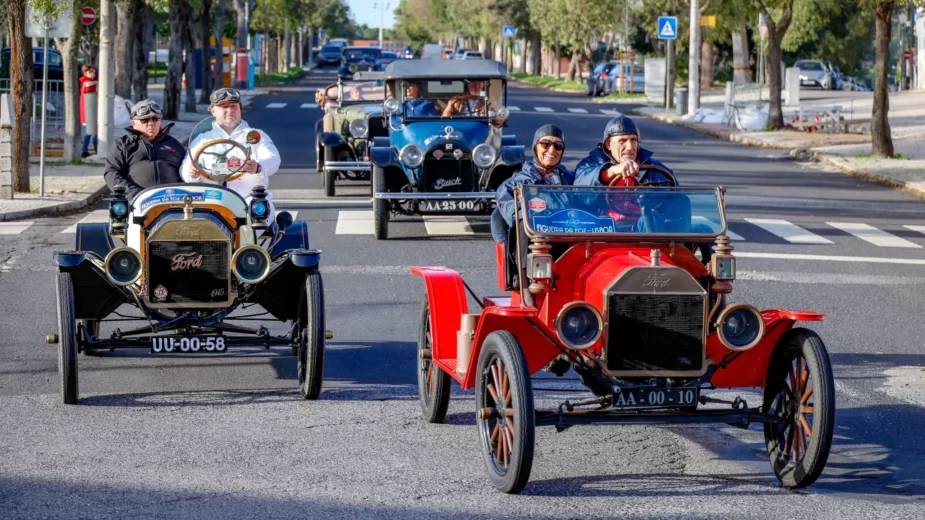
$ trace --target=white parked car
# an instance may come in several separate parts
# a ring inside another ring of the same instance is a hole
[[[483,56],[479,51],[466,51],[457,59],[466,60],[481,60],[485,58]]]
[[[443,50],[441,46],[437,44],[426,44],[423,48],[421,54],[421,59],[442,59],[442,52]]]

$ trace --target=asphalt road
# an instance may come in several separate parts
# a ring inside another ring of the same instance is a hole
[[[313,130],[321,111],[311,106],[314,90],[332,77],[315,73],[291,89],[258,99],[244,118],[276,141],[285,167],[271,179],[276,203],[309,223],[313,246],[322,249],[327,322],[336,335],[327,345],[324,388],[319,402],[302,402],[296,390],[296,360],[285,350],[241,349],[223,356],[163,357],[124,351],[97,357],[80,356],[81,405],[60,404],[55,348],[42,341],[56,327],[53,252],[74,247],[68,228],[94,213],[42,219],[0,233],[0,511],[3,518],[160,518],[219,517],[400,518],[433,515],[473,518],[922,518],[925,514],[925,454],[921,448],[925,419],[925,322],[921,317],[925,271],[924,203],[903,193],[791,160],[785,154],[734,145],[640,118],[644,146],[676,171],[683,185],[722,185],[728,189],[728,215],[740,261],[733,299],[765,308],[813,309],[827,313],[826,321],[811,325],[825,340],[835,369],[838,407],[835,443],[825,474],[813,487],[795,493],[780,488],[768,465],[760,429],[741,430],[725,426],[671,427],[576,427],[562,433],[540,428],[532,479],[521,497],[496,493],[485,476],[477,444],[473,396],[455,387],[447,425],[424,424],[416,402],[415,342],[423,283],[407,273],[412,265],[446,265],[461,271],[478,295],[495,294],[493,246],[485,218],[430,222],[408,217],[392,225],[390,241],[375,241],[368,223],[368,184],[340,184],[335,201],[324,199],[314,167]],[[624,105],[593,105],[582,95],[555,94],[511,84],[509,104],[518,107],[508,128],[523,144],[542,123],[553,122],[565,129],[569,167],[595,146],[611,109],[628,110]],[[744,393],[751,405],[760,402],[756,393]]]

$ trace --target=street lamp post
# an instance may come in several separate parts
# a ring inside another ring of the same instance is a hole
[[[382,2],[376,2],[373,7],[380,10],[380,23],[378,39],[379,41],[379,48],[382,49],[383,47],[383,38],[384,16],[384,11],[390,7],[390,3]]]

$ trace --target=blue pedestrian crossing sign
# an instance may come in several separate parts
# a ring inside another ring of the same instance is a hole
[[[505,25],[507,26],[503,26],[503,37],[506,38],[514,38],[515,36],[515,27],[510,25]]]
[[[673,40],[677,39],[677,24],[678,18],[673,16],[663,16],[658,18],[658,39],[666,39]]]

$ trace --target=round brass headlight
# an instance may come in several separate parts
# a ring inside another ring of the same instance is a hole
[[[744,351],[755,347],[765,334],[765,325],[761,314],[755,307],[745,304],[734,304],[725,308],[720,314],[716,322],[716,328],[719,339],[724,346],[733,351]]]
[[[232,271],[240,282],[247,284],[255,284],[261,282],[269,275],[271,260],[266,250],[256,245],[247,245],[238,249],[232,257]]]
[[[563,345],[572,350],[585,350],[595,344],[601,336],[603,328],[603,322],[600,312],[589,303],[581,301],[569,303],[562,307],[555,321],[556,334]]]
[[[113,284],[120,286],[127,286],[132,284],[139,280],[142,274],[143,268],[143,261],[139,253],[130,247],[121,247],[113,250],[107,255],[104,261],[105,271],[108,278]]]

